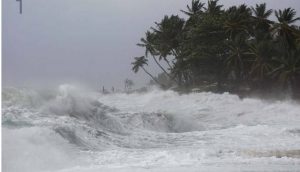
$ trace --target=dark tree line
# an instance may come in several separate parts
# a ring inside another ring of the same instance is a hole
[[[161,84],[144,68],[147,63],[149,58],[153,59],[165,75],[178,86],[182,88],[192,88],[201,85],[212,85],[214,90],[220,92],[224,91],[239,92],[245,88],[252,90],[258,90],[262,92],[281,91],[289,90],[295,94],[300,92],[300,27],[296,25],[296,21],[300,19],[296,14],[295,10],[291,8],[287,8],[282,10],[274,10],[268,9],[265,3],[250,7],[245,4],[230,7],[226,9],[216,0],[209,0],[206,4],[198,0],[193,0],[191,5],[187,5],[187,10],[180,10],[189,17],[186,20],[176,15],[166,16],[147,31],[145,35],[137,45],[145,49],[145,55],[140,57],[136,57],[133,63],[133,69],[135,73],[141,68],[159,84]],[[276,21],[269,20],[269,17],[275,13]],[[163,85],[163,87],[168,87],[168,85]],[[168,66],[166,69],[162,66]]]

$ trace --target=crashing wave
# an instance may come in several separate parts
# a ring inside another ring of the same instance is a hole
[[[146,93],[134,93],[130,94],[120,93],[104,95],[100,93],[82,89],[69,85],[63,85],[55,90],[38,90],[10,88],[3,89],[3,104],[2,114],[3,134],[4,164],[6,171],[55,171],[59,169],[70,168],[78,164],[85,166],[94,165],[106,168],[132,166],[144,167],[155,166],[190,166],[220,163],[246,163],[258,164],[257,158],[266,161],[266,164],[274,162],[274,157],[284,164],[300,164],[299,158],[300,140],[299,130],[300,116],[300,107],[297,103],[289,101],[280,101],[268,102],[257,99],[241,99],[237,96],[226,93],[222,94],[217,94],[206,92],[180,95],[173,91],[165,91],[154,89]],[[38,162],[36,168],[25,165]],[[16,158],[16,164],[9,163]]]

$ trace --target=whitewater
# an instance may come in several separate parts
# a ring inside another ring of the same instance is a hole
[[[25,88],[4,88],[2,92],[2,170],[6,172],[109,172],[122,171],[120,172],[145,171],[149,172],[210,171],[300,171],[300,104],[291,100],[262,100],[258,98],[247,98],[241,99],[237,96],[228,93],[218,94],[208,92],[184,94],[181,95],[173,91],[165,91],[154,88],[144,93],[136,93],[128,94],[124,93],[102,94],[98,92],[69,85],[62,85],[55,89],[42,90]]]

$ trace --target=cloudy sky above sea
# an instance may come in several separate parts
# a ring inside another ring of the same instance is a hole
[[[160,21],[164,15],[178,14],[182,17],[186,17],[180,11],[180,9],[186,9],[186,5],[191,1],[181,0],[23,0],[23,15],[18,14],[19,3],[14,0],[2,0],[2,19],[2,77],[4,86],[27,86],[37,84],[55,85],[72,82],[80,82],[90,84],[94,86],[99,86],[123,88],[123,81],[127,78],[133,79],[137,86],[141,86],[149,81],[148,76],[141,72],[135,75],[131,70],[131,63],[134,56],[140,56],[144,54],[144,50],[136,46],[142,36],[143,37],[146,30],[153,26],[155,21]],[[288,7],[295,8],[300,17],[300,0],[249,0],[245,1],[235,0],[220,0],[220,3],[225,5],[225,7],[244,3],[249,5],[253,5],[257,3],[266,2],[268,7],[274,9],[282,9]],[[151,73],[156,74],[161,71],[151,62],[148,68]]]

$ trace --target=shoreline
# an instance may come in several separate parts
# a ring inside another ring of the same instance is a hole
[[[217,94],[222,94],[227,93],[231,94],[236,95],[241,99],[248,98],[256,98],[268,101],[276,101],[291,100],[300,103],[300,94],[296,93],[292,94],[292,93],[287,91],[283,92],[278,90],[269,90],[268,92],[261,90],[260,90],[240,89],[239,91],[225,90],[219,91],[215,89],[212,89],[208,86],[204,86],[200,87],[195,87],[185,88],[181,87],[162,89],[165,90],[171,90],[176,92],[180,94],[200,93],[203,92],[211,92]]]

